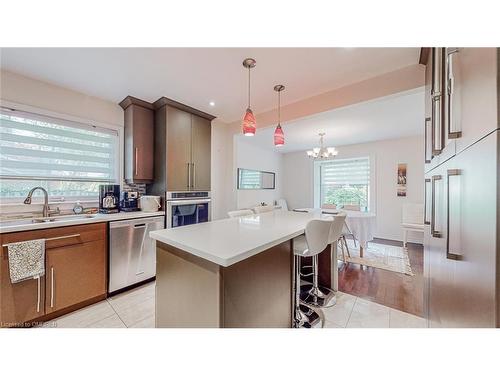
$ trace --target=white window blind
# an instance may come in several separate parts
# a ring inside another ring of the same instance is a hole
[[[118,135],[116,131],[92,126],[23,112],[1,110],[0,115],[0,178],[7,179],[30,179],[68,181],[115,182],[117,178],[117,159]]]
[[[369,202],[370,168],[370,159],[367,157],[358,157],[360,158],[338,159],[319,162],[319,181],[320,205],[325,203],[334,204],[340,207],[347,205],[359,205],[361,210],[368,210]]]
[[[321,169],[321,174],[322,184],[327,185],[354,185],[369,184],[370,174],[370,167],[369,158],[365,157],[364,158],[342,159],[334,160],[326,162],[322,162]]]

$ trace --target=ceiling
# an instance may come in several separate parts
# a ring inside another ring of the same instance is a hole
[[[259,147],[284,153],[306,150],[319,145],[319,132],[327,133],[324,138],[325,146],[337,146],[361,143],[423,134],[424,114],[424,89],[420,88],[405,92],[317,114],[283,124],[282,127],[285,134],[285,145],[279,148],[275,147],[273,143],[274,127],[259,129],[254,137],[246,137],[238,134],[240,141],[250,142]]]
[[[418,63],[419,48],[1,48],[0,65],[4,69],[118,103],[128,94],[149,101],[165,96],[210,113],[227,122],[239,120],[245,110],[247,102],[247,74],[242,65],[243,58],[254,57],[258,65],[252,71],[252,109],[257,113],[273,109],[276,103],[276,95],[272,88],[277,84],[283,84],[287,87],[281,99],[284,105],[404,67]],[[212,101],[216,104],[212,107],[208,103]]]

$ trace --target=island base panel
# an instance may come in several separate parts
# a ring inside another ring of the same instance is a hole
[[[157,241],[156,310],[156,327],[175,328],[223,327],[232,328],[268,328],[291,327],[292,309],[292,250],[291,241],[287,241],[228,267],[223,267],[163,243]]]
[[[162,328],[216,328],[221,326],[222,314],[220,307],[221,301],[221,281],[220,267],[216,264],[192,255],[165,244],[157,241],[156,302],[155,306],[156,312],[156,319],[155,326]]]

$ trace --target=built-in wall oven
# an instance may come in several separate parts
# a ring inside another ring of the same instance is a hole
[[[166,197],[166,227],[171,228],[211,221],[211,201],[210,192],[206,191],[190,191],[186,192],[167,192]]]

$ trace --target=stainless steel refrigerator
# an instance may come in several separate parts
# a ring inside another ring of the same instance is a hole
[[[498,179],[499,157],[499,83],[499,48],[430,48],[422,50],[423,60],[426,64],[425,179],[424,288],[425,313],[430,327],[498,327],[500,323],[499,302],[500,264],[497,234],[498,230],[499,198]]]

